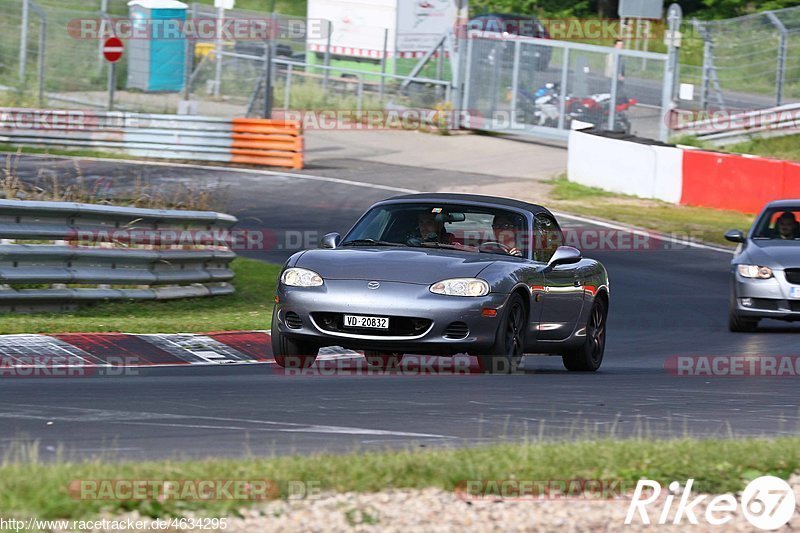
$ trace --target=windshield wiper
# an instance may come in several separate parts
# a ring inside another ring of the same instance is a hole
[[[401,243],[382,241],[371,239],[353,239],[355,240],[346,241],[340,244],[340,246],[408,246]]]

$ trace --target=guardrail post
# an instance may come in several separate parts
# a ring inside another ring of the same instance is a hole
[[[108,79],[107,83],[108,99],[108,103],[107,107],[108,111],[113,111],[114,107],[115,90],[116,76],[116,62],[110,62],[108,69]]]
[[[19,78],[24,83],[26,75],[27,51],[28,32],[29,12],[29,4],[30,0],[22,0],[22,17],[20,35],[19,64]]]

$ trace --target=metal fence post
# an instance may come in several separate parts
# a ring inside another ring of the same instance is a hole
[[[385,91],[385,79],[387,67],[388,44],[389,34],[389,30],[387,27],[384,32],[384,43],[382,56],[381,63],[381,75],[380,82],[379,95],[381,104],[382,106],[383,102]]]
[[[612,56],[612,75],[610,92],[609,113],[608,122],[607,124],[608,130],[612,131],[615,129],[616,113],[617,99],[619,80],[620,58],[619,49],[613,48],[611,52]]]
[[[464,72],[464,78],[460,81],[463,88],[463,95],[461,98],[461,106],[465,108],[462,110],[457,110],[458,113],[464,112],[464,118],[465,126],[469,127],[470,123],[469,111],[470,99],[471,76],[472,72],[473,44],[473,40],[469,34],[467,34],[467,51]]]
[[[559,106],[558,129],[561,130],[565,129],[565,123],[566,119],[565,115],[566,111],[566,100],[568,79],[570,55],[570,48],[564,46],[563,51],[561,77],[561,83],[559,91]]]
[[[327,90],[328,83],[329,77],[329,72],[331,53],[331,44],[332,22],[329,20],[327,20],[327,39],[325,52],[324,57],[324,65],[325,67],[323,75],[323,92]]]
[[[40,25],[39,46],[37,62],[38,66],[38,99],[40,107],[44,107],[45,103],[45,68],[47,20],[44,12],[39,14],[40,18]]]
[[[284,93],[284,109],[289,111],[291,104],[291,95],[293,72],[293,65],[289,64],[287,68],[286,77],[286,81]]]
[[[779,18],[771,11],[766,11],[765,13],[780,32],[781,33],[778,54],[776,76],[776,106],[781,106],[783,99],[783,93],[785,77],[788,35],[788,30]]]
[[[659,140],[665,142],[669,139],[670,130],[668,122],[670,120],[673,107],[673,101],[677,68],[678,53],[678,49],[675,45],[676,33],[680,25],[682,14],[682,10],[680,5],[673,3],[668,10],[668,26],[670,39],[662,89],[662,115],[659,126]]]
[[[701,107],[704,111],[708,109],[711,79],[711,65],[713,58],[713,42],[708,35],[704,34],[703,36],[704,42],[704,49],[702,73]]]
[[[357,93],[357,113],[359,117],[363,109],[363,79],[360,75],[358,78]]]
[[[221,93],[222,63],[223,60],[222,55],[224,45],[223,34],[225,11],[224,7],[219,7],[217,11],[217,19],[216,44],[215,48],[216,60],[214,91],[214,96],[218,98]]]
[[[101,0],[100,15],[101,20],[100,25],[100,35],[97,36],[98,40],[98,69],[102,71],[102,67],[104,60],[103,53],[103,49],[104,39],[101,37],[104,35],[104,31],[108,16],[108,0]]]
[[[30,0],[22,0],[22,15],[20,39],[19,60],[19,78],[24,83],[26,75],[27,51],[28,32],[29,12],[29,4]]]
[[[185,36],[185,48],[184,83],[183,98],[187,101],[191,99],[191,90],[192,76],[194,53],[194,42],[187,36]]]
[[[272,69],[273,47],[272,43],[268,41],[265,43],[264,74],[264,98],[263,102],[264,108],[262,118],[267,119],[272,118]]]
[[[521,53],[521,44],[519,41],[515,41],[514,46],[514,54],[512,74],[511,110],[510,123],[512,127],[516,124],[517,120],[518,91],[519,89],[519,72]]]

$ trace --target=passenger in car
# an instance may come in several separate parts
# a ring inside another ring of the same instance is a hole
[[[788,240],[793,240],[800,237],[800,224],[793,213],[789,211],[784,211],[779,217],[776,223],[775,237],[779,239]]]

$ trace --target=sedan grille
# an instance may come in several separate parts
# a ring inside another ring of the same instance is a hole
[[[800,301],[794,300],[793,300],[789,302],[790,311],[794,312],[800,312]]]
[[[342,313],[328,313],[318,312],[311,315],[315,322],[322,330],[339,333],[349,333],[376,336],[405,336],[412,337],[422,335],[430,328],[432,321],[428,319],[409,317],[405,317],[389,316],[389,329],[359,328],[346,328],[343,326],[344,320]]]
[[[287,326],[292,329],[298,329],[302,327],[302,321],[298,314],[294,312],[289,311],[284,315],[284,320]]]
[[[469,335],[469,329],[466,323],[460,322],[454,322],[449,325],[445,330],[443,334],[444,338],[455,339],[463,339]]]
[[[789,283],[796,284],[800,285],[800,268],[794,268],[790,269],[786,269],[785,272],[786,278]]]
[[[763,310],[777,311],[781,302],[780,300],[772,299],[752,298],[752,308]]]

